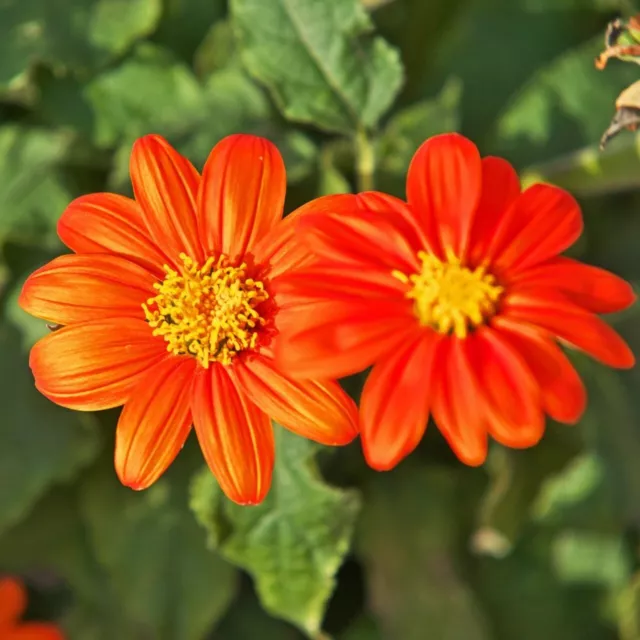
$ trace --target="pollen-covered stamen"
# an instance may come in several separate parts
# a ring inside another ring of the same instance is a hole
[[[159,293],[142,305],[147,320],[155,336],[162,336],[167,342],[167,351],[179,355],[193,355],[205,369],[213,361],[227,366],[240,351],[256,347],[259,336],[258,331],[266,323],[257,307],[269,298],[263,283],[248,277],[246,263],[230,267],[225,257],[210,257],[201,267],[186,255],[180,254],[184,267],[179,272],[165,265],[166,277],[162,282],[154,285]]]
[[[414,301],[414,311],[421,325],[433,327],[437,331],[444,334],[452,332],[459,338],[465,338],[469,331],[469,326],[476,327],[484,323],[496,313],[498,300],[505,289],[495,283],[495,278],[482,266],[473,269],[463,266],[459,258],[450,251],[446,251],[446,262],[421,250],[417,255],[423,265],[419,273],[408,275],[394,270],[393,275],[401,281],[412,286],[406,295]]]

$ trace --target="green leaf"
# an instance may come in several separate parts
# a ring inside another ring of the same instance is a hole
[[[48,0],[23,0],[3,4],[0,25],[0,91],[12,82],[20,79],[35,62],[43,62],[49,66],[67,68],[80,71],[97,68],[125,52],[135,40],[148,34],[156,24],[161,12],[161,0],[60,0],[54,5]]]
[[[328,145],[322,150],[320,165],[320,175],[318,192],[318,196],[347,193],[353,192],[351,186],[346,178],[336,166],[335,159],[332,147]]]
[[[182,0],[165,0],[161,19],[152,40],[170,49],[188,63],[192,61],[195,52],[212,24],[222,18],[225,12],[225,0],[190,0],[186,2]]]
[[[621,594],[619,600],[619,624],[620,640],[636,640],[640,635],[640,572],[637,572]]]
[[[552,550],[554,566],[557,574],[562,581],[582,584],[589,583],[603,586],[613,589],[621,588],[630,577],[632,563],[630,554],[624,543],[622,536],[618,533],[614,535],[591,532],[569,530],[564,532],[554,540]]]
[[[247,570],[255,579],[257,592],[265,609],[273,615],[292,622],[312,637],[318,637],[325,607],[335,585],[335,575],[348,549],[359,504],[358,496],[354,492],[335,489],[324,484],[310,460],[316,446],[303,438],[298,437],[276,425],[276,466],[271,490],[264,502],[256,507],[240,507],[223,498],[216,482],[206,469],[193,482],[191,505],[198,519],[208,531],[211,543],[219,548],[222,555],[233,563]]]
[[[624,133],[610,142],[604,150],[600,150],[596,144],[546,162],[526,168],[520,176],[525,187],[538,182],[547,182],[566,189],[579,196],[592,196],[613,193],[635,189],[640,185],[640,169],[639,136],[628,133]]]
[[[373,619],[368,616],[361,615],[354,623],[349,626],[347,630],[339,635],[338,640],[383,640],[377,625]]]
[[[0,426],[0,532],[22,518],[53,482],[69,479],[81,468],[93,460],[98,450],[100,441],[95,420],[91,414],[77,413],[58,407],[45,398],[36,390],[28,364],[27,354],[22,351],[20,334],[12,327],[0,324],[0,403],[3,408]]]
[[[640,437],[637,427],[638,421],[637,412],[632,399],[636,389],[630,390],[622,373],[611,370],[582,356],[575,356],[579,372],[587,387],[589,398],[589,404],[581,423],[587,443],[600,457],[604,464],[606,476],[612,487],[610,495],[612,505],[626,523],[636,526],[640,526],[640,466],[636,463],[640,457]]]
[[[161,132],[177,134],[191,129],[193,119],[201,117],[204,107],[202,91],[195,77],[188,67],[174,58],[171,53],[150,44],[143,44],[119,66],[100,75],[86,87],[86,96],[92,105],[95,115],[95,126],[94,141],[100,146],[113,146],[119,142],[132,140],[147,133]]]
[[[251,592],[242,595],[231,607],[227,614],[215,631],[215,640],[251,640],[255,639],[264,640],[302,640],[303,636],[296,628],[282,621],[270,617],[261,607],[255,595]]]
[[[510,552],[521,531],[531,519],[532,506],[543,484],[550,474],[557,473],[565,467],[580,451],[582,444],[579,434],[562,426],[550,424],[544,439],[537,446],[522,450],[507,449],[499,446],[493,448],[487,465],[491,480],[480,505],[478,528],[472,540],[473,549],[477,553],[501,557]]]
[[[57,244],[55,226],[60,213],[71,199],[71,195],[63,185],[57,172],[68,151],[70,140],[69,135],[15,125],[0,126],[0,203],[0,241],[10,238],[28,242],[36,241],[40,244]]]
[[[412,158],[422,143],[432,135],[460,130],[460,105],[462,94],[462,85],[458,78],[452,78],[444,86],[436,97],[415,103],[393,115],[378,138],[376,155],[377,161],[376,173],[377,177],[377,187],[381,190],[404,198],[407,172]]]
[[[188,509],[185,464],[185,451],[181,457],[162,478],[146,491],[137,493],[119,484],[110,459],[94,470],[81,486],[81,508],[88,526],[91,541],[98,559],[110,577],[116,594],[130,617],[149,629],[152,637],[161,640],[200,640],[216,621],[224,614],[236,592],[236,571],[207,548],[205,535]]]
[[[499,118],[497,128],[500,150],[510,155],[517,154],[514,159],[546,160],[559,154],[599,140],[602,133],[607,127],[615,110],[615,100],[621,89],[634,79],[634,70],[617,64],[606,72],[596,71],[592,62],[602,46],[601,36],[577,48],[564,53],[545,68],[537,72]]]
[[[370,35],[372,25],[366,12],[357,0],[274,0],[268,3],[261,0],[231,0],[231,13],[241,44],[243,61],[251,74],[270,89],[285,116],[291,120],[308,123],[325,130],[351,133],[363,127],[374,127],[393,102],[402,82],[402,68],[397,51],[379,37]]]
[[[534,528],[519,543],[508,557],[501,559],[484,557],[478,559],[472,573],[475,587],[482,598],[484,609],[491,618],[496,639],[515,640],[565,640],[572,638],[583,640],[600,640],[611,637],[609,624],[602,621],[601,610],[606,592],[591,585],[563,583],[556,574],[553,552],[554,537]]]
[[[419,468],[408,463],[389,474],[375,476],[365,494],[364,506],[359,528],[356,551],[366,567],[371,608],[376,615],[384,637],[389,639],[424,640],[427,628],[430,636],[439,640],[489,640],[490,636],[486,620],[471,591],[456,566],[457,539],[461,533],[463,523],[456,509],[461,499],[460,490],[462,481],[472,482],[474,472],[454,471],[441,467]]]
[[[27,518],[0,536],[0,565],[4,570],[19,573],[31,571],[51,571],[69,585],[73,592],[71,610],[66,613],[63,623],[71,638],[81,638],[85,640],[112,640],[116,638],[128,638],[137,640],[140,636],[131,620],[125,617],[121,606],[116,599],[106,574],[96,559],[95,552],[87,538],[87,532],[78,507],[78,494],[75,488],[55,488],[40,500]]]

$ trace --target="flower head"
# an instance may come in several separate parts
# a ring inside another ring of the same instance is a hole
[[[586,400],[583,384],[557,342],[585,352],[609,366],[623,368],[634,365],[634,357],[625,342],[595,314],[623,310],[636,299],[629,284],[610,273],[559,255],[576,241],[582,230],[581,211],[569,193],[549,185],[536,185],[522,192],[517,175],[509,163],[497,157],[481,158],[474,144],[458,134],[446,134],[426,141],[413,158],[407,177],[407,202],[376,192],[312,202],[298,224],[299,236],[317,255],[317,262],[295,269],[278,283],[278,292],[287,296],[290,304],[279,320],[282,330],[275,357],[285,370],[297,376],[344,376],[374,365],[361,396],[361,437],[366,459],[376,469],[390,469],[418,445],[431,415],[459,458],[472,466],[484,462],[488,435],[510,447],[530,447],[544,435],[545,414],[560,422],[573,423],[581,417]]]
[[[62,632],[54,625],[50,623],[32,622],[22,622],[21,619],[26,609],[27,603],[27,594],[24,585],[14,578],[0,578],[0,639],[5,640],[65,640]]]
[[[20,299],[21,306],[33,315],[63,326],[33,346],[30,362],[39,391],[56,403],[76,410],[100,410],[125,404],[116,432],[115,466],[122,483],[137,489],[148,487],[162,474],[183,446],[193,424],[205,458],[229,498],[244,504],[261,502],[269,489],[274,457],[274,442],[270,417],[298,434],[328,445],[346,444],[357,435],[357,408],[336,383],[325,378],[297,381],[282,373],[272,358],[277,339],[277,317],[286,300],[275,293],[276,282],[290,268],[311,261],[307,250],[294,240],[294,222],[304,208],[282,220],[286,180],[282,157],[271,143],[255,136],[237,135],[224,139],[212,151],[201,174],[160,136],[150,135],[135,142],[130,162],[135,200],[112,194],[95,194],[74,200],[62,215],[57,228],[61,239],[76,254],[60,256],[34,273],[26,281]]]

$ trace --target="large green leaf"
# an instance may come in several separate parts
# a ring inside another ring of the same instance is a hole
[[[145,492],[137,493],[120,485],[109,459],[90,474],[81,487],[81,507],[96,556],[107,572],[117,596],[130,617],[146,627],[156,640],[199,640],[224,613],[236,592],[236,571],[206,547],[206,537],[188,509],[188,494],[186,484],[188,461],[187,450],[164,477]]]
[[[0,90],[19,78],[36,62],[43,62],[51,66],[81,70],[94,68],[125,52],[132,43],[152,30],[160,16],[162,0],[59,0],[55,4],[47,0],[9,0],[2,3],[2,18],[0,22]]]
[[[14,328],[7,325],[0,325],[0,403],[3,409],[0,424],[0,531],[19,520],[44,493],[51,483],[70,478],[96,456],[100,440],[97,426],[91,414],[75,413],[58,407],[42,396],[35,388],[32,376],[28,367],[27,354],[21,350],[21,336]]]
[[[421,468],[408,464],[390,474],[380,475],[374,478],[365,494],[364,506],[357,539],[357,551],[365,565],[372,608],[377,615],[384,639],[423,640],[427,629],[431,637],[441,640],[489,640],[490,636],[482,611],[456,565],[457,540],[462,530],[462,521],[457,508],[461,501],[460,481],[472,481],[472,474],[454,472],[442,467]]]
[[[61,212],[71,199],[71,195],[61,181],[57,172],[68,151],[70,139],[66,134],[15,125],[0,126],[0,211],[0,242],[8,237],[28,241],[36,241],[40,244],[55,242],[55,225]]]
[[[355,520],[359,507],[359,499],[355,493],[331,488],[322,482],[310,459],[316,446],[276,425],[276,466],[271,491],[262,504],[251,508],[237,506],[223,497],[216,482],[206,469],[193,483],[191,504],[199,520],[208,529],[211,543],[219,548],[222,555],[254,576],[258,594],[265,609],[274,615],[293,622],[312,637],[318,637],[325,607],[335,585],[335,575],[348,549]]]
[[[348,133],[363,127],[374,127],[393,101],[402,81],[402,71],[398,53],[381,38],[370,36],[371,23],[366,12],[357,0],[274,0],[268,3],[261,0],[231,0],[231,13],[240,39],[244,62],[249,72],[270,89],[286,117],[296,121],[305,122],[326,130]]]

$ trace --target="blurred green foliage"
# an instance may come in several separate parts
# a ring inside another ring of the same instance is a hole
[[[65,205],[78,194],[107,190],[130,193],[127,170],[132,140],[146,133],[161,133],[200,167],[215,142],[238,131],[266,135],[280,146],[289,172],[288,210],[320,194],[352,191],[367,183],[402,197],[406,169],[414,151],[428,135],[458,129],[476,141],[484,154],[502,154],[516,164],[524,181],[547,180],[569,188],[581,199],[588,229],[577,250],[581,257],[640,283],[640,157],[637,137],[624,133],[600,155],[596,143],[612,117],[617,93],[639,77],[637,67],[614,61],[601,73],[593,66],[608,20],[635,12],[628,0],[157,0],[0,0],[0,283],[3,298],[0,329],[0,571],[23,575],[32,593],[30,616],[58,620],[72,640],[321,640],[611,640],[640,639],[640,372],[619,374],[576,357],[590,392],[589,409],[579,427],[550,426],[540,446],[523,452],[494,447],[484,468],[468,470],[455,460],[434,427],[411,458],[386,475],[367,469],[357,445],[328,452],[278,428],[278,456],[273,488],[263,506],[240,509],[223,498],[192,441],[171,469],[153,488],[138,494],[120,486],[112,469],[113,433],[118,411],[79,415],[56,407],[37,394],[28,369],[28,349],[47,329],[17,309],[17,293],[27,273],[63,251],[54,228]],[[611,320],[640,352],[637,310]],[[363,376],[355,376],[344,384],[357,397]]]

